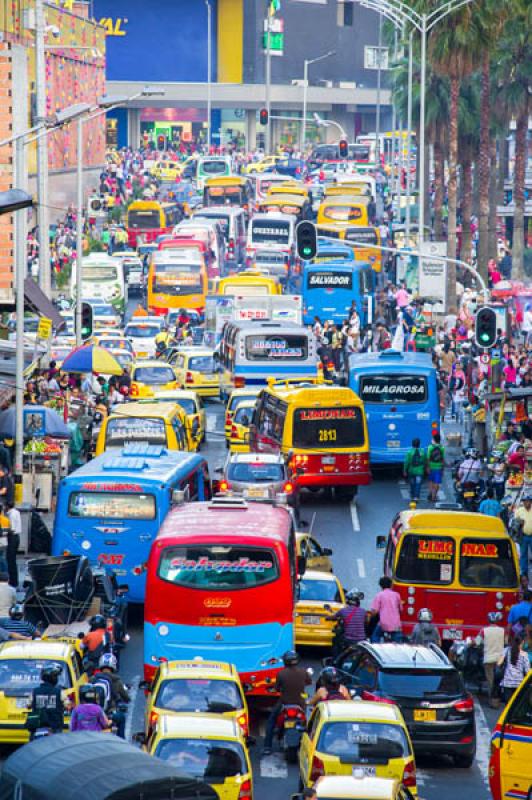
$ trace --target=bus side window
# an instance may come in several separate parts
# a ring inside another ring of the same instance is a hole
[[[203,493],[203,500],[210,500],[212,496],[212,489],[207,465],[204,465],[202,471]]]
[[[384,559],[384,575],[391,577],[393,574],[393,570],[395,551],[395,546],[392,539],[391,534],[388,538]]]
[[[187,502],[197,501],[199,492],[198,472],[196,470],[188,476],[185,480],[181,482],[179,488],[184,491],[188,490]]]

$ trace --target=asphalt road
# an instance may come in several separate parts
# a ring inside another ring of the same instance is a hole
[[[378,580],[381,574],[382,552],[376,549],[376,536],[387,533],[394,514],[408,503],[408,488],[393,472],[380,472],[372,485],[361,490],[356,501],[351,504],[328,501],[319,494],[304,496],[300,517],[313,527],[313,533],[323,545],[333,549],[333,562],[336,573],[345,587],[357,587],[365,592],[366,602],[370,602],[378,588]],[[418,781],[420,797],[435,800],[445,796],[458,800],[475,800],[489,796],[487,774],[490,732],[496,720],[496,712],[488,708],[483,697],[477,704],[476,714],[478,745],[476,761],[471,769],[457,769],[449,759],[435,756],[418,760]],[[275,752],[269,756],[261,756],[265,716],[254,713],[252,732],[258,739],[251,751],[254,774],[255,800],[285,799],[298,790],[298,766],[287,766],[281,753]],[[204,451],[210,463],[211,473],[223,463],[226,453],[223,438],[223,416],[221,404],[212,401],[207,408],[207,444]],[[138,615],[130,629],[131,639],[123,655],[121,672],[125,680],[136,687],[142,674],[142,620]],[[134,699],[131,705],[127,728],[128,735],[143,729],[144,693],[134,690]],[[327,653],[307,651],[303,654],[305,663],[319,672],[320,660]],[[448,487],[444,487],[444,493],[451,499]]]

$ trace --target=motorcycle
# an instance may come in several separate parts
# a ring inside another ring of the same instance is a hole
[[[277,719],[276,726],[280,747],[284,752],[287,763],[293,764],[297,762],[300,743],[302,736],[306,729],[307,722],[306,715],[304,708],[299,705],[291,704],[282,706]]]
[[[466,684],[476,685],[479,694],[486,680],[483,662],[483,642],[478,637],[474,639],[467,637],[466,639],[453,642],[449,651],[449,658],[461,673]]]
[[[482,498],[481,486],[478,484],[466,482],[465,484],[457,483],[455,486],[455,494],[457,502],[462,506],[464,510],[472,512],[477,512]]]

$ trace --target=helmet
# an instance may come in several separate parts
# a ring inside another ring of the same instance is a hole
[[[493,612],[493,611],[488,613],[487,618],[489,623],[495,623],[499,622],[502,618],[502,616],[501,612],[497,612],[497,611]]]
[[[288,650],[282,656],[285,667],[297,665],[299,662],[299,656],[296,652],[292,650]]]
[[[80,702],[85,703],[92,703],[99,704],[99,694],[97,689],[93,685],[89,684],[86,684],[80,687],[79,692]]]
[[[100,614],[96,614],[89,619],[89,624],[92,631],[99,629],[106,629],[106,620],[104,616]]]
[[[432,622],[433,616],[432,612],[429,608],[424,608],[419,611],[418,616],[418,621],[421,622]]]
[[[57,664],[49,664],[42,668],[41,673],[41,680],[54,686],[57,685],[58,679],[62,672],[62,668]]]
[[[330,666],[323,669],[320,677],[323,683],[327,689],[331,689],[336,688],[340,685],[340,677],[338,672],[335,667]]]
[[[345,596],[347,604],[352,605],[356,605],[358,600],[358,602],[364,598],[364,592],[360,591],[355,588],[353,588],[347,592]]]
[[[24,606],[20,603],[16,603],[10,608],[9,613],[10,618],[14,620],[22,620],[24,616]]]
[[[118,663],[116,657],[111,653],[105,653],[100,657],[98,665],[100,669],[107,668],[116,671]]]
[[[470,458],[475,459],[479,458],[479,452],[477,448],[472,447],[467,449],[465,455]]]

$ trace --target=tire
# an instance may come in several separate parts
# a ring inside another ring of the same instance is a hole
[[[459,768],[470,768],[473,764],[475,760],[475,752],[468,754],[463,754],[454,756],[455,765]]]
[[[297,763],[298,757],[298,747],[289,747],[285,749],[285,756],[287,763],[292,764]]]

